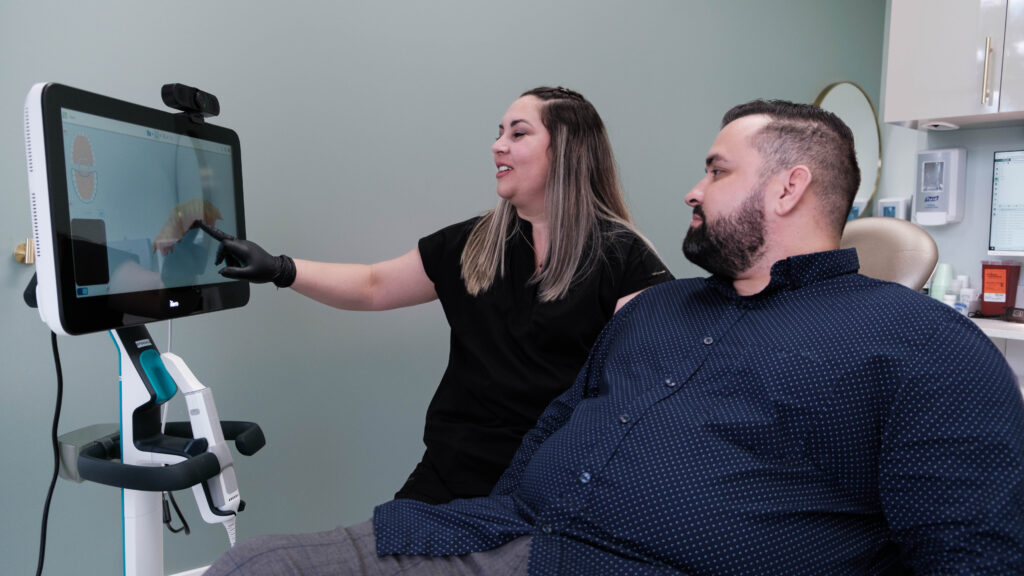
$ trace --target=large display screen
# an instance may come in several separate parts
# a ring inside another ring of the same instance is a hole
[[[40,267],[37,293],[41,315],[52,328],[57,321],[63,333],[78,334],[240,306],[248,301],[248,284],[220,277],[213,262],[218,243],[196,226],[201,221],[238,237],[245,237],[239,142],[235,132],[205,123],[196,123],[184,115],[151,109],[57,84],[47,84],[30,91],[26,112],[30,179],[37,230],[37,254],[40,266],[52,265],[52,280]],[[32,151],[44,149],[45,166],[40,166]],[[33,179],[33,170],[45,170],[45,191],[38,175]]]
[[[994,152],[990,228],[989,254],[996,255],[1024,256],[1024,150]]]

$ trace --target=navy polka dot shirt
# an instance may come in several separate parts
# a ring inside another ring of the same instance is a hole
[[[775,263],[767,289],[752,297],[739,297],[728,282],[717,278],[681,280],[650,288],[615,315],[599,338],[573,387],[549,405],[491,495],[437,506],[399,499],[374,510],[378,554],[454,555],[490,549],[523,535],[531,535],[529,574],[902,574],[1024,574],[1024,404],[1009,366],[989,340],[969,321],[947,306],[901,286],[859,276],[856,252],[844,250],[794,257]]]

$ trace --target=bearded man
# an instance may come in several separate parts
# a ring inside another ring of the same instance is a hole
[[[976,326],[951,308],[905,287],[859,275],[856,251],[839,249],[840,238],[859,180],[851,132],[836,116],[811,105],[757,100],[729,111],[706,159],[705,175],[685,198],[695,211],[683,244],[686,256],[713,274],[708,278],[677,280],[649,288],[615,314],[598,339],[574,386],[548,406],[490,496],[435,506],[402,499],[376,507],[373,522],[319,534],[268,538],[231,550],[209,574],[787,574],[1024,574],[1024,403],[1009,365]]]

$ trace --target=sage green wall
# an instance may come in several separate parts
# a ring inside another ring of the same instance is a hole
[[[500,116],[519,93],[540,84],[562,84],[591,98],[607,123],[635,218],[677,276],[697,275],[678,250],[690,213],[682,197],[702,174],[703,160],[724,110],[756,96],[811,101],[829,83],[847,79],[859,83],[878,105],[885,0],[671,0],[627,2],[600,0],[489,2],[466,0],[367,2],[255,2],[239,0],[165,2],[5,0],[0,9],[0,247],[8,251],[31,234],[23,144],[22,99],[34,81],[56,81],[160,109],[159,87],[168,81],[196,85],[219,96],[223,112],[217,122],[237,130],[242,140],[248,234],[269,249],[307,258],[369,262],[402,254],[427,233],[490,208],[495,202],[491,145]],[[249,508],[239,519],[240,538],[271,532],[319,530],[363,520],[399,487],[420,455],[423,414],[446,362],[447,326],[438,304],[376,314],[333,311],[289,292],[258,285],[244,309],[174,322],[173,349],[214,392],[222,418],[257,420],[267,433],[268,447],[252,458],[236,456],[240,486]],[[20,296],[33,271],[7,256],[0,265],[0,435],[8,440],[0,483],[0,555],[9,574],[28,574],[35,568],[41,511],[51,468],[48,434],[56,390],[47,329]],[[60,481],[50,513],[46,574],[115,574],[121,565],[119,492],[113,488]],[[117,357],[108,335],[59,338],[66,380],[60,432],[117,419]],[[194,534],[165,537],[168,573],[208,564],[227,546],[223,530],[203,524],[188,493],[179,493]],[[167,349],[166,325],[150,326],[159,347]]]

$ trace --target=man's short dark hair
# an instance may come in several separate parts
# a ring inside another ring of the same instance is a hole
[[[722,127],[741,117],[753,115],[766,115],[771,121],[751,138],[751,143],[764,159],[764,177],[800,164],[806,164],[811,170],[813,178],[810,189],[819,196],[827,212],[826,216],[840,233],[844,226],[860,184],[860,172],[857,162],[852,132],[846,124],[834,114],[817,106],[778,100],[755,100],[732,108],[722,118]]]

